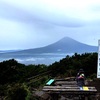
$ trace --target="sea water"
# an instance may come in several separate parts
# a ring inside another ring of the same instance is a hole
[[[44,64],[49,65],[55,62],[59,61],[64,58],[68,55],[70,56],[74,54],[72,53],[68,54],[64,53],[58,54],[60,53],[42,53],[40,54],[30,54],[32,55],[28,54],[0,54],[0,62],[11,59],[15,59],[16,60],[20,63],[27,65],[32,64]]]

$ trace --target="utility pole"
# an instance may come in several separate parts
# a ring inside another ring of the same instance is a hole
[[[100,78],[100,40],[98,40],[98,60],[97,64],[98,62],[97,67],[97,78]]]

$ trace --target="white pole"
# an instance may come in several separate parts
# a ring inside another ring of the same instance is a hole
[[[98,40],[98,57],[97,70],[97,78],[100,78],[100,40]]]

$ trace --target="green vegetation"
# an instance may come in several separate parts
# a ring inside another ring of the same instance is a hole
[[[71,77],[74,76],[75,78],[76,74],[80,68],[83,68],[85,72],[87,78],[92,78],[92,79],[96,78],[97,66],[97,53],[90,53],[78,54],[76,53],[72,56],[68,56],[67,54],[66,58],[64,58],[58,62],[56,62],[48,66],[43,64],[35,65],[26,65],[18,63],[17,61],[13,59],[6,61],[0,62],[0,99],[3,98],[4,100],[35,100],[34,90],[35,91],[41,88],[42,86],[46,84],[47,81],[51,78]],[[34,99],[33,98],[34,95]]]
[[[51,65],[50,65],[48,69],[51,70],[52,70],[52,76],[56,76],[56,77],[60,75],[61,77],[63,74],[63,77],[68,77],[75,76],[78,71],[80,68],[84,69],[86,76],[87,77],[88,77],[97,72],[97,53],[91,53],[79,54],[75,53],[74,55],[70,57],[70,56],[67,55],[66,58],[64,58],[58,62],[56,62]]]

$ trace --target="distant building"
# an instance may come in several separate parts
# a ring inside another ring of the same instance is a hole
[[[97,78],[100,78],[100,40],[98,40],[98,58],[97,71]]]

